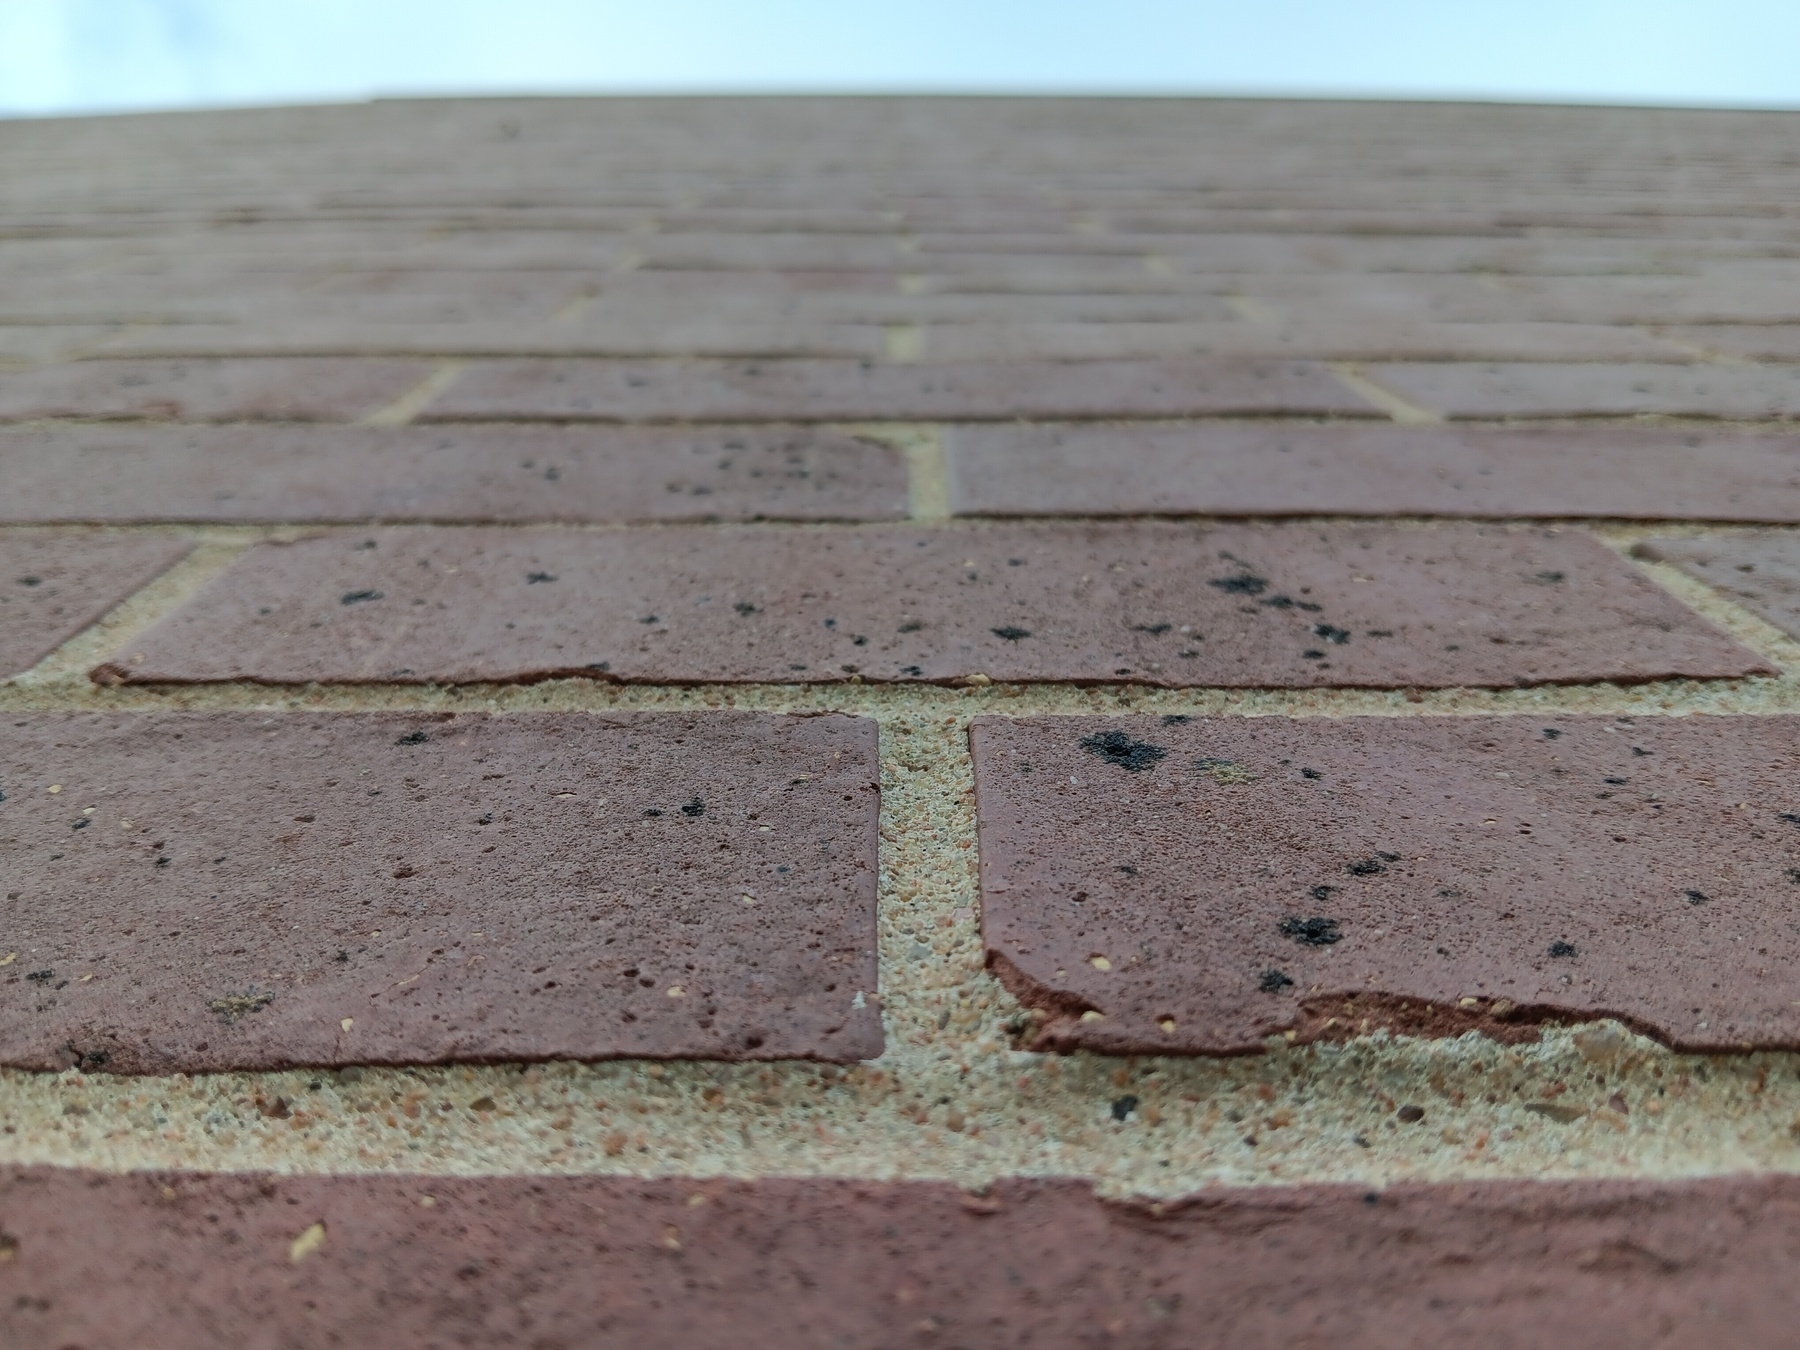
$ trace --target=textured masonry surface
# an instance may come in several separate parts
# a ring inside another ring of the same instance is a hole
[[[904,459],[893,446],[828,430],[766,428],[593,430],[556,427],[368,429],[285,425],[243,427],[51,426],[0,432],[0,518],[19,523],[364,521],[607,522],[773,519],[894,519],[908,514]]]
[[[1151,685],[1253,687],[1496,685],[1773,673],[1766,663],[1635,573],[1616,554],[1578,532],[1449,524],[1433,529],[1288,525],[1199,527],[1144,522],[1125,525],[1030,524],[796,532],[749,529],[502,533],[467,529],[382,530],[257,545],[170,619],[132,641],[98,675],[137,682],[482,681],[569,675],[653,683],[903,680],[1140,681]]]
[[[979,719],[972,729],[979,821],[983,926],[990,961],[1021,1000],[1045,1014],[1039,1044],[1117,1052],[1244,1053],[1271,1036],[1342,1039],[1382,1026],[1416,1035],[1456,1035],[1472,1029],[1502,1040],[1533,1036],[1542,1022],[1613,1018],[1681,1048],[1721,1051],[1800,1044],[1800,982],[1793,977],[1794,912],[1800,911],[1800,723],[1790,718],[1630,718],[1194,719]]]
[[[1103,515],[1403,515],[1604,518],[1800,522],[1800,437],[1685,427],[1580,427],[1492,429],[1213,423],[1182,426],[1082,425],[960,426],[947,436],[952,501],[958,514],[1010,516]]]
[[[1293,1344],[1785,1344],[1800,1117],[1792,963],[1800,495],[1800,248],[1790,114],[1269,102],[767,100],[436,101],[0,126],[0,1087],[0,1342],[92,1347],[442,1343]]]
[[[1525,1345],[1576,1336],[1584,1346],[1625,1348],[1652,1342],[1779,1344],[1800,1302],[1787,1275],[1800,1233],[1800,1189],[1790,1177],[1647,1184],[1509,1183],[1369,1192],[1352,1186],[1226,1190],[1174,1204],[1102,1202],[1078,1181],[1013,1180],[974,1196],[942,1183],[514,1178],[101,1175],[16,1167],[0,1174],[8,1259],[0,1274],[0,1331],[19,1344],[115,1344],[162,1350],[215,1342],[254,1347],[478,1342],[485,1345],[722,1344],[801,1346],[1128,1344],[1143,1346],[1322,1344],[1375,1347],[1408,1344]]]
[[[648,1056],[863,1059],[881,1051],[876,1009],[874,723],[840,716],[479,714],[49,714],[0,728],[7,777],[8,965],[0,984],[0,1062],[27,1068],[149,1073],[318,1065]]]

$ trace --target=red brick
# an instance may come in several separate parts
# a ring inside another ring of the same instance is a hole
[[[429,408],[426,419],[527,418],[614,421],[971,419],[1145,415],[1166,416],[1280,413],[1370,416],[1376,411],[1314,363],[1222,360],[926,364],[886,364],[850,360],[498,361],[475,363]]]
[[[1800,522],[1800,438],[1790,435],[1655,428],[1570,427],[1491,430],[1458,427],[1324,426],[1262,422],[1181,426],[1069,425],[961,426],[947,434],[953,510],[960,514],[1015,516],[1141,514],[1280,516],[1301,514],[1574,517]]]
[[[947,1183],[780,1178],[755,1182],[579,1176],[338,1176],[91,1172],[15,1166],[0,1173],[0,1213],[9,1259],[0,1268],[0,1339],[11,1345],[178,1350],[228,1344],[254,1350],[320,1345],[366,1350],[397,1345],[861,1347],[1128,1347],[1453,1345],[1480,1350],[1565,1343],[1606,1350],[1652,1345],[1785,1346],[1800,1306],[1789,1271],[1800,1236],[1800,1181],[1778,1174],[1667,1181],[1586,1181],[1221,1188],[1165,1203],[1103,1200],[1075,1180],[1004,1180],[975,1197]]]
[[[1670,337],[1706,350],[1720,352],[1730,356],[1767,360],[1784,361],[1800,361],[1800,324],[1770,325],[1758,324],[1689,327],[1669,330]]]
[[[336,533],[250,549],[192,601],[114,657],[96,677],[141,682],[247,679],[267,682],[527,680],[561,674],[668,683],[953,680],[981,673],[994,679],[1249,687],[1498,685],[1773,673],[1773,668],[1692,613],[1594,539],[1579,533],[1487,527],[1221,526],[1142,523],[871,527],[790,531],[737,527],[608,531],[417,528]]]
[[[1800,540],[1789,534],[1774,531],[1718,533],[1640,541],[1631,552],[1648,560],[1668,562],[1721,590],[1791,636],[1800,637]]]
[[[1369,367],[1368,376],[1411,402],[1454,418],[1547,417],[1659,414],[1752,420],[1800,417],[1800,370],[1778,367],[1675,366],[1652,364],[1490,364],[1392,364]]]
[[[544,426],[358,428],[297,426],[131,427],[79,425],[0,430],[0,519],[11,521],[347,521],[351,520],[594,521],[737,519],[892,519],[906,515],[908,492],[903,456],[886,444],[823,429],[578,429]]]
[[[84,531],[0,533],[0,679],[27,670],[183,557],[192,545],[167,536],[123,536]]]
[[[1791,901],[1800,872],[1799,719],[1787,717],[1596,718],[1515,716],[1470,718],[980,719],[974,725],[983,927],[990,963],[1019,998],[1043,1013],[1038,1048],[1213,1054],[1252,1052],[1271,1036],[1335,1040],[1380,1027],[1429,1037],[1480,1031],[1504,1040],[1535,1038],[1542,1024],[1613,1017],[1686,1051],[1800,1047],[1800,935],[1770,916]]]
[[[223,420],[355,420],[392,402],[433,372],[433,364],[419,360],[291,357],[278,359],[97,360],[0,373],[0,420],[25,420],[58,417],[105,419],[132,418],[198,421]]]
[[[928,360],[1082,360],[1125,357],[1165,359],[1200,353],[1212,357],[1370,361],[1402,360],[1687,360],[1692,353],[1641,330],[1580,324],[1497,324],[1443,323],[1392,318],[1348,319],[1302,310],[1269,327],[1245,322],[1090,322],[930,325],[923,335],[923,351]]]
[[[134,713],[12,715],[0,730],[9,890],[1,941],[17,955],[0,977],[0,1064],[157,1074],[338,1064],[648,1057],[865,1059],[883,1042],[875,998],[876,734],[874,722],[837,715],[685,714]]]

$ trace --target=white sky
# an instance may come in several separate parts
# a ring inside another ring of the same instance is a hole
[[[397,0],[395,0],[0,0],[0,113],[38,113],[354,99],[386,94],[645,91],[1019,91],[1355,94],[1800,107],[1800,0]]]

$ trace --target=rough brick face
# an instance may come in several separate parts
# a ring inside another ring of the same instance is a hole
[[[291,357],[271,360],[215,359],[93,361],[0,373],[0,418],[15,420],[61,417],[98,419],[121,418],[184,421],[253,420],[352,421],[372,413],[403,395],[433,371],[429,361]]]
[[[42,714],[10,718],[0,731],[7,782],[0,824],[11,861],[0,933],[0,1064],[164,1074],[284,1066],[634,1056],[854,1060],[880,1053],[875,956],[875,724],[864,719],[743,714]]]
[[[1800,1045],[1800,986],[1793,977],[1795,934],[1777,918],[1800,878],[1800,720],[1786,717],[1518,718],[980,719],[973,729],[981,845],[983,927],[990,961],[1024,1002],[1041,1011],[1040,1048],[1225,1054],[1257,1049],[1270,1036],[1339,1040],[1380,1026],[1413,1034],[1531,1037],[1538,1023],[1615,1017],[1670,1044],[1701,1051]]]
[[[1790,367],[1737,368],[1723,366],[1517,364],[1387,364],[1369,368],[1371,376],[1412,402],[1454,418],[1555,417],[1661,414],[1752,420],[1800,417],[1800,372]]]
[[[475,363],[427,410],[427,419],[496,418],[572,419],[617,422],[680,420],[752,421],[932,419],[1142,415],[1159,416],[1256,414],[1371,416],[1375,410],[1315,363],[1241,360],[920,364],[883,364],[867,361],[524,361]]]
[[[795,532],[754,529],[501,533],[446,528],[342,533],[252,549],[182,610],[133,642],[98,673],[105,681],[513,681],[561,674],[646,682],[950,681],[978,674],[1005,680],[1288,687],[1482,685],[1768,673],[1771,667],[1684,608],[1593,539],[1577,533],[1454,525],[1428,530],[1341,526],[1201,527],[1145,523],[1126,525],[997,525],[925,529],[901,526]]]
[[[1800,1190],[1789,1176],[1734,1176],[1670,1182],[1570,1181],[1438,1185],[1215,1188],[1191,1200],[1156,1205],[1102,1200],[1076,1180],[1003,1180],[976,1197],[944,1182],[404,1176],[115,1175],[14,1167],[0,1177],[8,1260],[0,1270],[0,1335],[17,1345],[95,1344],[171,1350],[222,1340],[258,1348],[326,1343],[361,1350],[396,1344],[898,1346],[927,1343],[1065,1349],[1112,1341],[1156,1350],[1205,1344],[1304,1344],[1326,1332],[1331,1345],[1451,1344],[1490,1347],[1551,1343],[1567,1336],[1575,1308],[1583,1346],[1624,1350],[1650,1343],[1780,1345],[1797,1312],[1788,1256],[1800,1238]]]
[[[755,519],[889,519],[906,515],[907,485],[900,452],[874,440],[821,429],[578,429],[558,427],[113,427],[83,425],[0,431],[0,520],[37,522],[249,522],[395,520],[500,522]]]
[[[1271,422],[1198,424],[1180,427],[1115,424],[956,427],[948,435],[952,503],[958,514],[1014,516],[1173,514],[1265,516],[1312,514],[1675,519],[1800,522],[1800,437],[1678,428],[1557,427],[1496,430],[1459,427],[1329,426]]]

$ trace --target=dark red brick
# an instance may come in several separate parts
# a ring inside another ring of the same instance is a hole
[[[1658,414],[1754,420],[1800,417],[1800,369],[1789,367],[1678,366],[1657,364],[1457,364],[1389,364],[1369,367],[1368,376],[1415,404],[1454,418],[1547,417]]]
[[[1800,871],[1800,719],[1776,716],[1615,719],[1524,715],[1500,718],[979,719],[974,726],[983,926],[990,963],[1021,1000],[1046,1014],[1035,1040],[1040,1048],[1215,1054],[1254,1051],[1270,1036],[1333,1040],[1377,1028],[1437,1037],[1475,1030],[1506,1040],[1536,1037],[1541,1024],[1613,1017],[1686,1051],[1800,1047],[1800,935],[1774,915],[1791,901]]]
[[[1642,541],[1633,546],[1633,554],[1649,560],[1667,562],[1718,588],[1791,636],[1800,637],[1800,539],[1790,534],[1772,531],[1717,533]]]
[[[961,426],[947,434],[952,506],[958,514],[1001,515],[1187,514],[1245,516],[1310,514],[1568,517],[1800,521],[1800,437],[1673,428],[1560,427],[1495,430],[1469,428],[1218,423],[1183,426],[1069,425]]]
[[[0,420],[21,420],[61,417],[100,419],[137,418],[183,421],[242,420],[352,421],[388,405],[433,372],[433,364],[421,360],[320,357],[287,357],[275,359],[140,359],[97,360],[0,373]]]
[[[0,730],[8,884],[0,941],[17,956],[0,975],[0,1063],[25,1068],[160,1073],[340,1064],[648,1057],[865,1059],[881,1052],[876,997],[876,725],[860,718],[747,714],[15,713]]]
[[[531,418],[626,422],[649,421],[863,420],[921,418],[988,419],[1143,415],[1166,416],[1286,413],[1373,416],[1378,411],[1340,384],[1322,367],[1308,362],[1228,360],[893,364],[845,360],[711,360],[522,360],[473,363],[450,389],[431,405],[424,419]]]
[[[1718,352],[1730,356],[1764,360],[1791,361],[1800,360],[1800,323],[1778,324],[1756,324],[1701,326],[1671,330],[1668,336],[1708,351]]]
[[[842,528],[796,531],[735,527],[606,531],[425,528],[339,533],[252,548],[188,604],[115,656],[95,677],[138,682],[231,680],[464,682],[572,675],[645,682],[948,681],[979,674],[995,679],[1248,687],[1499,685],[1774,673],[1763,659],[1710,626],[1594,539],[1580,533],[1488,527],[1222,526],[1135,523]]]
[[[127,536],[72,530],[47,532],[34,531],[0,534],[0,679],[30,668],[65,641],[85,629],[186,554],[192,545],[168,536]]]
[[[734,519],[892,519],[906,515],[908,492],[903,456],[885,443],[821,429],[579,429],[543,426],[357,428],[284,426],[130,427],[79,425],[0,430],[0,519],[11,521],[344,521],[348,520],[599,521]]]
[[[366,1350],[398,1345],[741,1347],[1129,1347],[1454,1345],[1480,1350],[1555,1344],[1622,1350],[1648,1345],[1786,1346],[1800,1305],[1789,1271],[1800,1236],[1800,1180],[1775,1174],[1668,1181],[1588,1181],[1223,1188],[1164,1202],[1102,1200],[1078,1180],[1002,1180],[977,1197],[944,1183],[781,1178],[754,1182],[578,1176],[338,1176],[91,1172],[15,1166],[0,1173],[0,1339],[9,1345],[179,1350],[225,1344],[259,1350],[325,1345]]]

